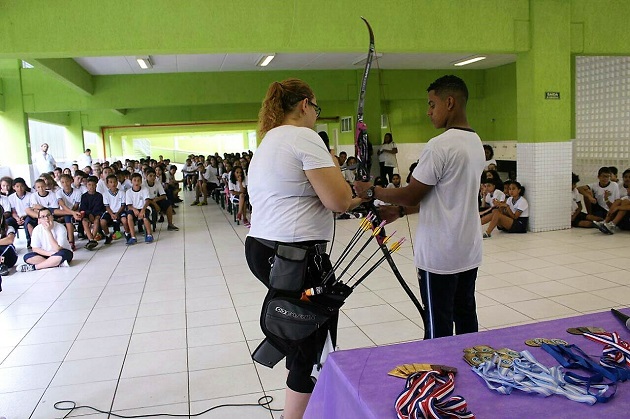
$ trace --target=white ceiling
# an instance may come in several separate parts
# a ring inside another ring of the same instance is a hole
[[[354,63],[365,58],[366,54],[348,53],[281,54],[277,54],[274,60],[266,67],[257,67],[256,64],[263,54],[254,53],[248,54],[162,55],[151,56],[153,68],[144,70],[139,67],[134,56],[100,57],[90,57],[74,58],[80,65],[93,75],[168,73],[246,71],[303,70],[335,70],[364,68],[365,60],[355,65]],[[378,67],[384,69],[483,69],[496,67],[517,61],[515,54],[501,54],[487,55],[487,59],[462,67],[454,67],[452,63],[479,54],[385,54],[378,58]],[[377,66],[376,59],[372,67]]]

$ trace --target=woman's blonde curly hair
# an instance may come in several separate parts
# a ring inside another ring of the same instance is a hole
[[[313,92],[309,86],[301,80],[293,78],[278,82],[273,82],[269,87],[259,112],[258,129],[258,136],[262,139],[269,130],[281,125],[287,113],[291,112],[299,102],[306,98],[310,100],[314,98]]]

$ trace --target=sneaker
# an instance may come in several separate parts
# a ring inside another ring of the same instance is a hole
[[[4,264],[0,264],[0,276],[5,276],[9,274],[9,268]]]
[[[610,233],[606,227],[604,222],[602,221],[593,221],[593,225],[601,232],[605,234],[610,234]]]
[[[65,260],[58,266],[61,267],[70,267],[69,263],[67,263],[69,262]]]
[[[90,240],[85,246],[86,249],[88,250],[92,250],[98,246],[98,242],[95,240]]]
[[[103,239],[103,236],[99,233],[97,233],[94,237],[94,241],[98,241],[97,242]]]
[[[196,200],[190,205],[193,206],[197,206],[199,205],[199,201],[197,200]]]
[[[105,238],[105,242],[104,244],[108,245],[112,243],[113,237],[113,235],[114,234],[110,235]]]
[[[29,264],[28,263],[21,265],[19,268],[20,272],[27,272],[34,271],[36,270],[35,265]]]
[[[200,206],[204,206],[208,205],[208,203],[205,199],[204,201],[200,202],[199,206],[200,204]]]
[[[114,232],[112,237],[113,237],[114,240],[117,240],[122,238],[123,236],[121,232],[119,231],[115,231],[117,232]]]
[[[158,220],[158,223],[163,223],[164,221],[164,216],[162,215],[161,214]]]
[[[488,232],[483,232],[483,239],[491,238],[491,234],[487,233]]]
[[[167,226],[167,230],[170,231],[179,231],[179,228],[176,226],[172,224],[171,224]]]
[[[154,240],[153,236],[151,235],[147,235],[145,238],[145,243],[152,243]]]
[[[129,237],[126,243],[128,245],[135,245],[137,243],[137,239],[134,237]]]
[[[608,230],[608,234],[614,234],[618,229],[618,228],[612,221],[610,222],[604,223],[604,227]]]

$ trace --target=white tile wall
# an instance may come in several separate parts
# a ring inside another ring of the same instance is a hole
[[[595,57],[576,57],[576,89],[575,98],[576,137],[574,141],[573,170],[580,175],[584,183],[595,181],[600,166],[616,166],[621,172],[630,166],[630,57],[593,56]]]
[[[529,204],[530,217],[529,222],[529,231],[539,232],[570,228],[571,196],[572,142],[552,142],[550,143],[517,143],[517,164],[518,180],[525,188],[525,196]]]

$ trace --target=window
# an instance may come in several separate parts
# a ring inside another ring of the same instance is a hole
[[[341,131],[342,133],[351,132],[353,131],[352,116],[347,116],[349,117],[342,117],[341,120]]]

